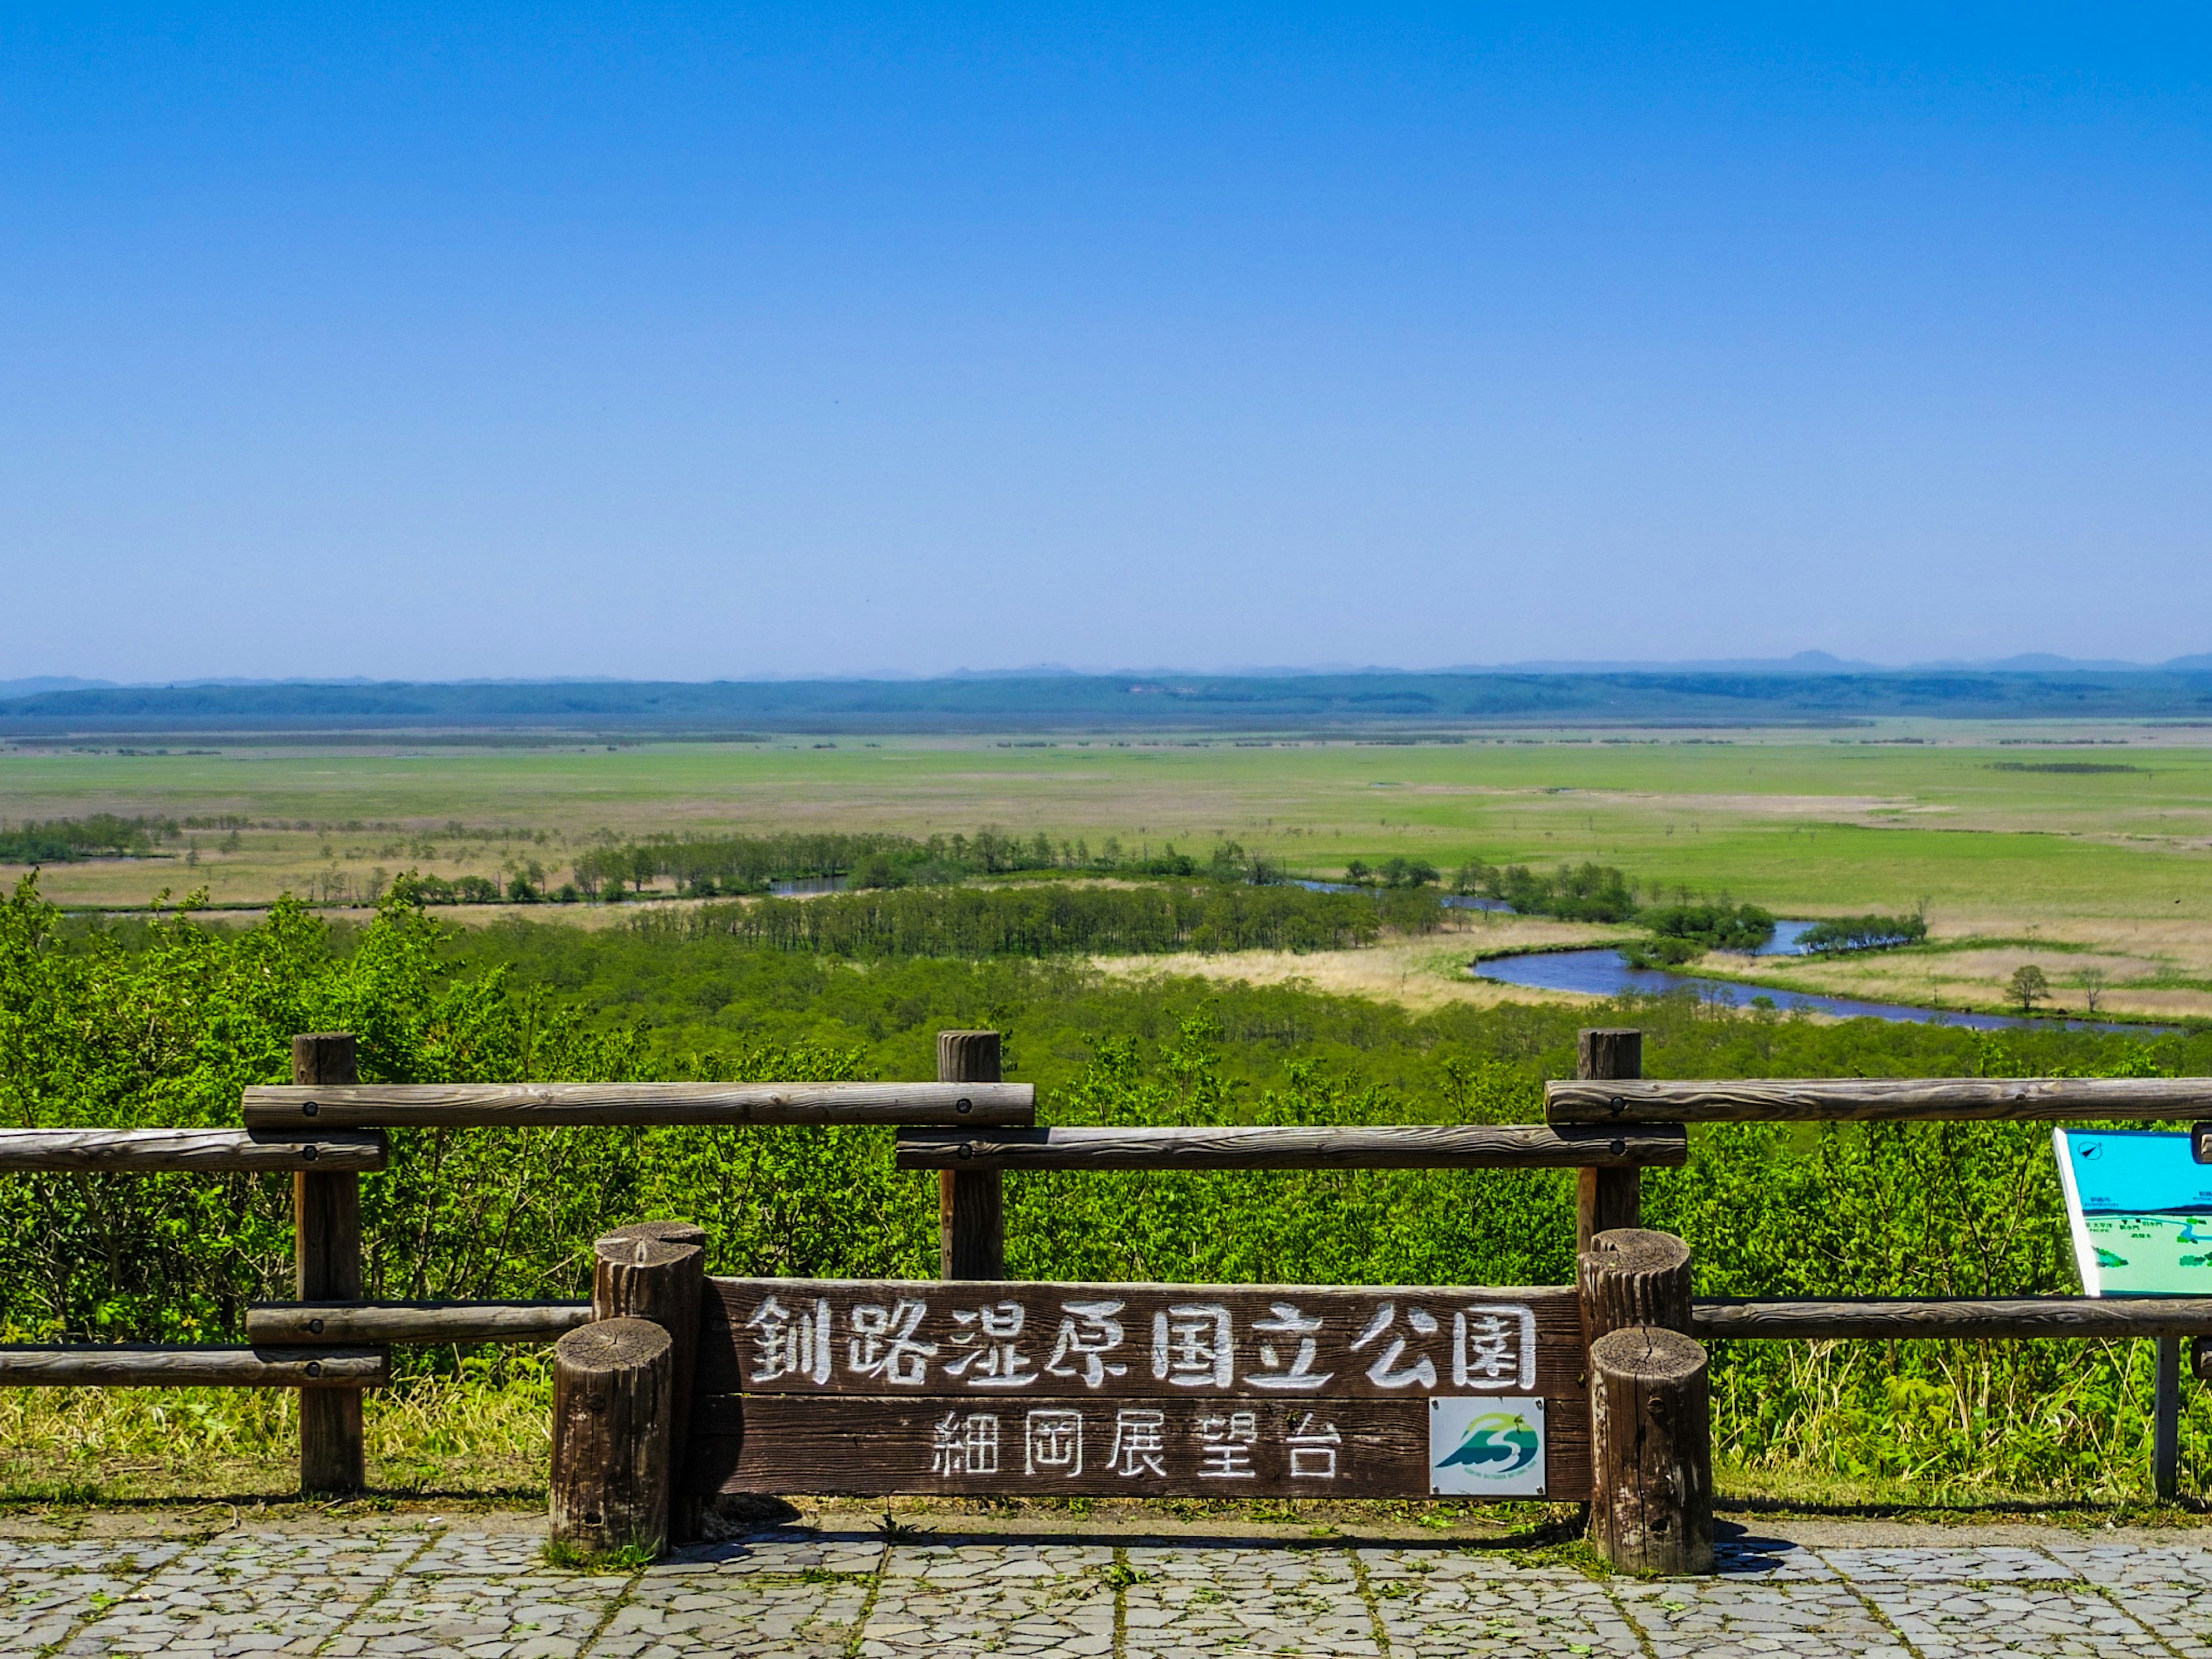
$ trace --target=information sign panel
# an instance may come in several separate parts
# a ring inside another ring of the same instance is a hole
[[[2212,1168],[2194,1160],[2191,1135],[2184,1132],[2056,1130],[2052,1136],[2084,1292],[2094,1297],[2135,1295],[2212,1295]]]
[[[710,1279],[696,1373],[690,1480],[697,1490],[805,1493],[955,1492],[958,1494],[1583,1497],[1589,1486],[1589,1422],[1577,1296],[1566,1289]]]

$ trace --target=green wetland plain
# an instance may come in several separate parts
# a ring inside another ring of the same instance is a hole
[[[1051,1122],[1533,1121],[1545,1078],[1570,1073],[1577,1025],[1639,1024],[1652,1076],[2202,1074],[2211,1069],[2212,755],[2186,727],[1896,724],[1846,732],[1467,733],[1453,740],[961,738],[498,747],[250,744],[201,754],[0,750],[0,829],[109,814],[160,823],[133,856],[50,860],[0,906],[0,1121],[16,1125],[234,1123],[241,1085],[282,1078],[291,1032],[359,1031],[365,1076],[386,1079],[927,1077],[940,1026],[994,1024]],[[574,1296],[598,1231],[652,1213],[702,1219],[722,1273],[928,1275],[934,1265],[934,1192],[873,1133],[659,1130],[398,1133],[392,1171],[366,1183],[374,1295]],[[1716,1429],[1724,1494],[1747,1500],[2118,1513],[2148,1491],[2148,1344],[1717,1344]],[[1700,1130],[1688,1168],[1647,1176],[1647,1216],[1691,1241],[1706,1294],[2030,1294],[2076,1290],[2045,1127],[1928,1125]],[[1009,1182],[1009,1267],[1024,1276],[1327,1282],[1561,1283],[1571,1276],[1571,1178],[1542,1171],[1025,1176]],[[0,1176],[0,1316],[8,1340],[235,1340],[250,1301],[282,1293],[289,1271],[289,1192],[270,1179]],[[2021,965],[2045,970],[2051,1010],[2154,1022],[2141,1031],[2001,1030],[1731,1012],[1681,995],[1614,1002],[1545,997],[1469,980],[1470,956],[1638,937],[1635,918],[1444,911],[1432,899],[1468,863],[1617,870],[1639,911],[1724,902],[1796,918],[1919,915],[1924,943],[1802,960],[1696,957],[1693,969],[1895,1000],[2001,1008]],[[0,1498],[233,1498],[286,1490],[293,1401],[281,1393],[0,1391]],[[532,1352],[420,1352],[371,1404],[372,1480],[388,1494],[517,1495],[543,1490],[548,1377]],[[699,892],[642,860],[607,902],[613,854],[705,837],[899,837],[903,886],[825,900]],[[1400,886],[1348,896],[1249,885],[1234,866],[1330,880],[1396,859]],[[2212,1401],[2185,1390],[2184,1491],[2212,1474]],[[496,887],[500,902],[416,904],[431,879]],[[983,828],[1047,855],[975,854]],[[884,933],[896,907],[939,931]],[[151,910],[200,888],[210,908]]]

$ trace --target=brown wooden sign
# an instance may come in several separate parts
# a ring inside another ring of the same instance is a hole
[[[1589,1425],[1577,1295],[1568,1289],[710,1279],[698,1353],[690,1480],[701,1491],[872,1494],[902,1492],[1168,1495],[1583,1497],[1589,1486]]]

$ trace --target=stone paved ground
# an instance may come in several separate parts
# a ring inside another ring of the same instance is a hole
[[[1832,1523],[1732,1540],[1720,1577],[1697,1581],[1595,1578],[1561,1559],[1448,1541],[1115,1533],[931,1534],[788,1529],[696,1548],[641,1572],[584,1576],[544,1565],[541,1528],[526,1516],[397,1516],[190,1529],[149,1516],[133,1536],[0,1537],[0,1656],[193,1655],[396,1656],[409,1659],[679,1659],[719,1654],[756,1659],[939,1659],[972,1654],[1229,1659],[1232,1656],[1561,1656],[1656,1659],[1787,1659],[1834,1655],[1928,1659],[2047,1655],[2212,1659],[2212,1531],[2123,1534],[2021,1528],[1969,1534]]]

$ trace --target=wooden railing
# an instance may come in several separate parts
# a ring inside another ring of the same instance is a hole
[[[0,1171],[289,1171],[295,1176],[295,1300],[250,1310],[246,1346],[67,1346],[0,1349],[0,1384],[199,1384],[301,1389],[301,1483],[306,1491],[357,1491],[364,1483],[359,1391],[386,1380],[392,1345],[555,1340],[592,1324],[654,1315],[647,1258],[704,1244],[688,1223],[647,1224],[602,1243],[594,1303],[369,1302],[362,1297],[359,1178],[386,1168],[389,1127],[693,1124],[734,1127],[861,1123],[894,1127],[898,1167],[939,1173],[939,1270],[945,1279],[1003,1282],[1005,1171],[1450,1168],[1575,1170],[1577,1246],[1584,1276],[1584,1346],[1618,1326],[1644,1333],[1645,1358],[1675,1340],[2147,1337],[2160,1342],[2154,1466],[2160,1495],[2171,1496],[2176,1479],[2179,1339],[2212,1336],[2212,1298],[1690,1299],[1686,1252],[1657,1263],[1641,1227],[1641,1170],[1686,1163],[1690,1123],[2212,1118],[2212,1079],[1657,1081],[1642,1078],[1640,1032],[1598,1029],[1581,1034],[1576,1079],[1547,1084],[1544,1124],[1062,1127],[1036,1126],[1034,1089],[1002,1081],[997,1032],[939,1032],[938,1079],[908,1084],[360,1085],[350,1036],[316,1034],[295,1040],[293,1084],[245,1091],[243,1130],[0,1131]],[[1638,1285],[1649,1267],[1654,1300],[1603,1313],[1603,1284]],[[1669,1375],[1703,1400],[1703,1358],[1674,1352]],[[677,1350],[693,1340],[682,1313],[665,1316]],[[689,1354],[678,1353],[678,1396],[690,1387]],[[1619,1559],[1650,1561],[1624,1546]]]
[[[388,1127],[690,1124],[739,1127],[825,1124],[1022,1126],[1034,1121],[1034,1087],[997,1079],[997,1034],[942,1033],[939,1049],[988,1046],[991,1077],[911,1084],[360,1085],[352,1036],[314,1033],[294,1039],[292,1085],[248,1088],[241,1099],[245,1129],[0,1130],[0,1172],[293,1173],[295,1301],[249,1309],[246,1345],[78,1345],[0,1347],[0,1386],[204,1386],[296,1388],[301,1391],[301,1475],[303,1492],[345,1493],[366,1486],[360,1390],[387,1381],[392,1345],[553,1340],[593,1317],[591,1303],[364,1302],[359,1178],[388,1165]],[[963,1225],[995,1222],[1000,1198],[998,1178],[962,1174]]]
[[[1562,1133],[1611,1125],[1627,1133],[1660,1125],[1766,1122],[2041,1122],[2076,1121],[2192,1121],[2192,1146],[2201,1162],[2212,1157],[2212,1079],[1997,1079],[1662,1080],[1642,1079],[1638,1033],[1585,1031],[1583,1050],[1614,1042],[1622,1059],[1613,1068],[1546,1084],[1546,1119]],[[1699,1302],[1692,1312],[1697,1333],[1716,1338],[1824,1340],[1854,1339],[2029,1340],[2058,1337],[2146,1337],[2157,1340],[2152,1459],[2154,1491],[2164,1500],[2178,1491],[2180,1341],[2196,1338],[2192,1370],[2201,1377],[2212,1371],[2212,1297],[2167,1297],[2124,1299],[2051,1297],[2030,1298],[1800,1300],[1751,1298]]]

